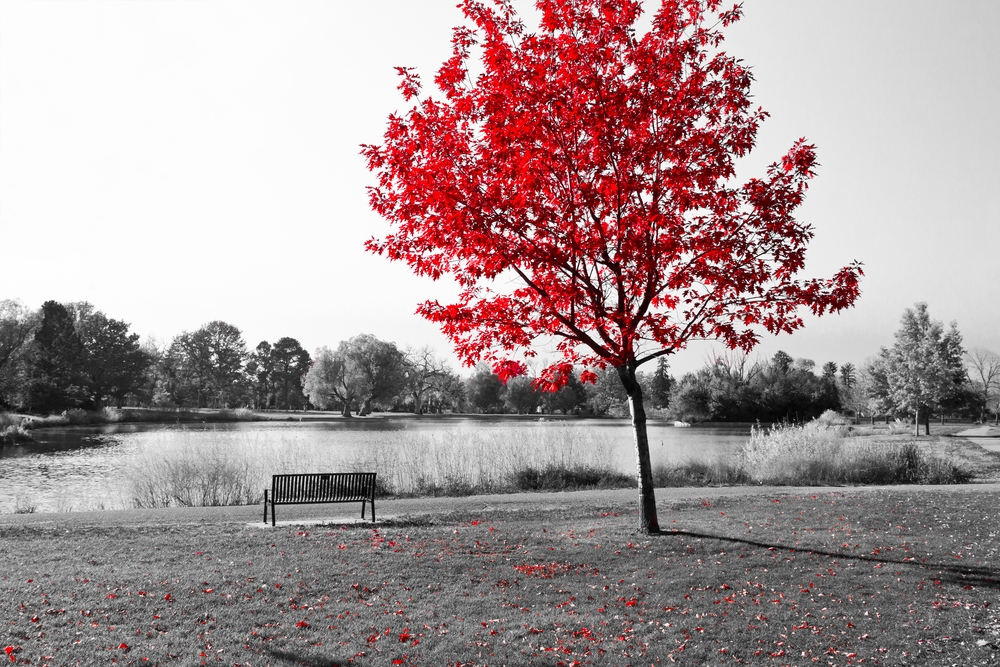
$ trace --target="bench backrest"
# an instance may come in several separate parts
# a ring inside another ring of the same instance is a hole
[[[373,498],[374,494],[376,473],[371,472],[361,473],[317,473],[272,475],[272,498],[274,503],[313,502],[331,502],[360,501]]]

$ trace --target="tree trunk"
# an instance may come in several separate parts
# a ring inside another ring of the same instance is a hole
[[[637,456],[637,476],[640,506],[640,527],[648,534],[654,534],[659,532],[651,468],[645,412],[642,400],[642,390],[636,378],[634,366],[618,367],[618,373],[628,396]]]
[[[924,417],[925,435],[930,436],[929,429],[930,413],[929,408],[925,408]]]
[[[920,433],[919,434],[920,426],[920,406],[918,405],[915,409],[915,436],[919,437]]]
[[[342,417],[347,418],[353,418],[353,415],[351,413],[351,401],[342,401],[342,409],[341,413]]]
[[[371,397],[366,397],[359,411],[359,416],[367,416],[371,411]]]

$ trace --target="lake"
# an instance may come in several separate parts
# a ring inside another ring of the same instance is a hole
[[[223,502],[252,502],[274,473],[361,469],[375,470],[396,489],[414,491],[424,485],[460,479],[480,489],[527,463],[539,467],[554,464],[579,463],[612,466],[631,474],[636,470],[631,427],[626,420],[588,419],[529,419],[425,416],[420,418],[377,418],[306,422],[290,421],[168,425],[134,424],[34,430],[36,443],[0,448],[0,514],[33,509],[38,512],[78,511],[203,502],[206,484],[214,487],[210,494],[220,493],[218,485],[240,486],[235,497],[223,496]],[[749,438],[749,426],[699,426],[676,429],[672,424],[650,422],[648,431],[653,465],[692,458],[702,459],[732,454]],[[198,486],[198,491],[177,491],[177,484]]]

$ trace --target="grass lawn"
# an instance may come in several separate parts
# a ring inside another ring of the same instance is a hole
[[[231,523],[142,527],[107,527],[58,522],[0,528],[0,644],[13,664],[260,665],[713,665],[996,665],[1000,658],[1000,564],[997,542],[1000,525],[992,495],[969,486],[934,489],[870,489],[791,496],[772,489],[748,489],[746,494],[691,501],[660,501],[661,524],[672,532],[652,537],[637,535],[633,503],[550,512],[527,511],[418,517],[372,527],[264,528]]]

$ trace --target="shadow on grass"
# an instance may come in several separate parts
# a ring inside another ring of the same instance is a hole
[[[881,563],[913,568],[939,570],[943,573],[939,576],[952,583],[996,590],[1000,590],[1000,571],[986,567],[959,566],[937,562],[912,559],[903,559],[899,560],[867,554],[854,554],[800,546],[796,547],[780,544],[774,544],[737,537],[714,535],[682,530],[662,530],[649,537],[684,536],[746,545],[776,551],[821,556],[861,562]]]
[[[273,659],[280,661],[281,664],[290,664],[299,665],[305,667],[341,667],[347,664],[346,662],[334,660],[329,658],[306,655],[301,652],[270,648],[266,648],[264,652]]]

